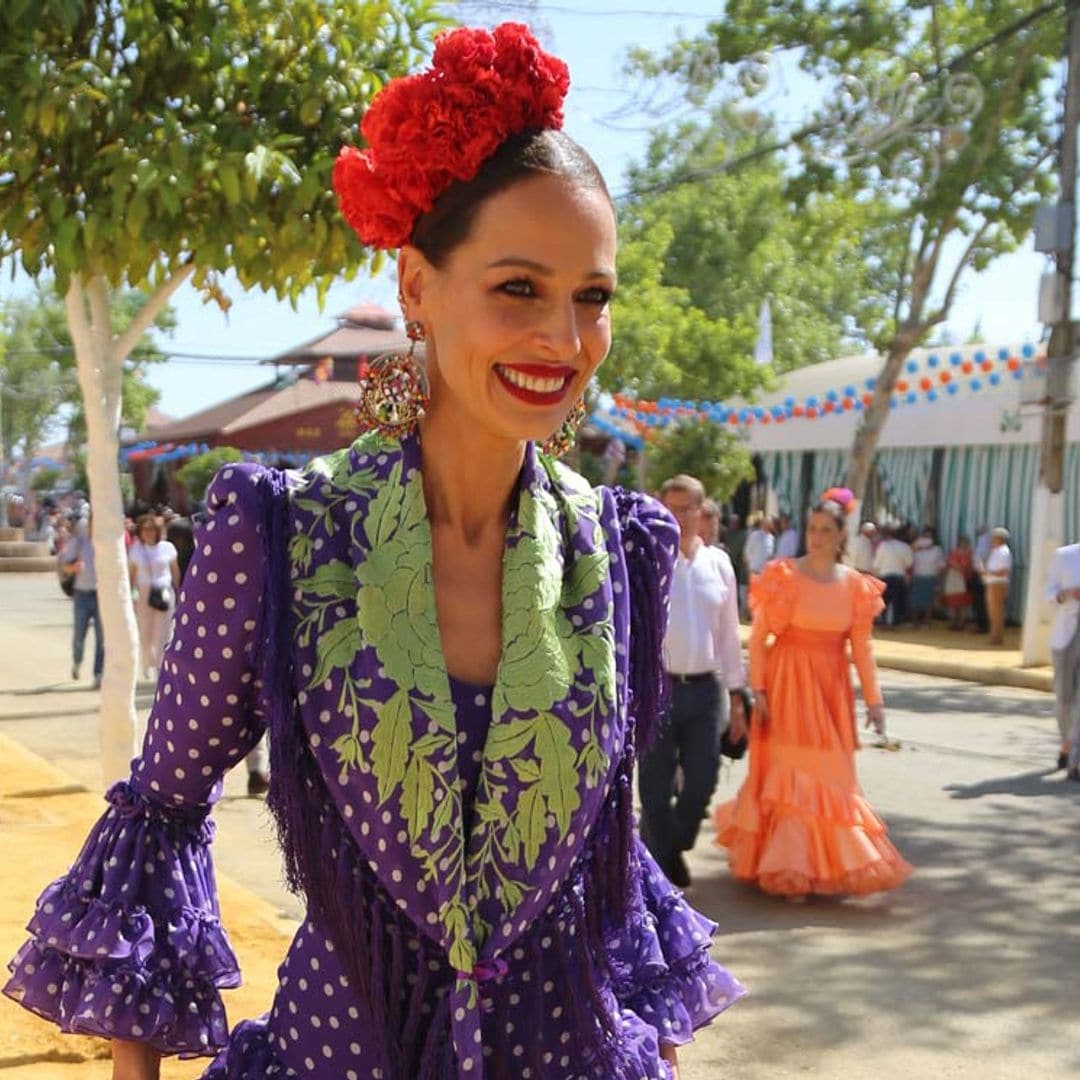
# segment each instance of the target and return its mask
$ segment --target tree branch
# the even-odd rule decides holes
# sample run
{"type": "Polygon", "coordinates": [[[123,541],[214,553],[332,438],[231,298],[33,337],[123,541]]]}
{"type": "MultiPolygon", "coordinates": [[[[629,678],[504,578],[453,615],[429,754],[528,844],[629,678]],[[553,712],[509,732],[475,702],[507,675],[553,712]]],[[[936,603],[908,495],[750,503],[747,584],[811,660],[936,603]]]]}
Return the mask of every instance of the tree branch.
{"type": "Polygon", "coordinates": [[[141,336],[152,324],[157,315],[181,285],[185,283],[194,271],[194,261],[188,261],[161,285],[157,289],[140,309],[124,332],[115,339],[114,347],[121,358],[125,358],[131,353],[141,336]]]}
{"type": "MultiPolygon", "coordinates": [[[[996,219],[987,217],[973,236],[965,251],[958,261],[951,278],[941,305],[927,320],[927,325],[934,326],[946,320],[953,303],[961,274],[970,264],[979,245],[992,225],[999,223],[996,219]]],[[[1020,190],[1054,152],[1048,149],[1017,179],[1015,186],[1020,190]]]]}

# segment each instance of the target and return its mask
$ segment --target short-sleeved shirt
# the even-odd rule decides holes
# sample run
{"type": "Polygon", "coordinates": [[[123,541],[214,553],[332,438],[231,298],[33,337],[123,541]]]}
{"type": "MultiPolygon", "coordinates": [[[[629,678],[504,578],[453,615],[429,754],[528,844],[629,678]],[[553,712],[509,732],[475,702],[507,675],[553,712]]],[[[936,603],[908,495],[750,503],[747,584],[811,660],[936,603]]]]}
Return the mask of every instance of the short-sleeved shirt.
{"type": "Polygon", "coordinates": [[[177,549],[170,541],[162,540],[150,547],[140,542],[133,545],[129,552],[129,561],[136,569],[136,584],[139,588],[160,587],[172,585],[171,564],[177,560],[177,549]]]}

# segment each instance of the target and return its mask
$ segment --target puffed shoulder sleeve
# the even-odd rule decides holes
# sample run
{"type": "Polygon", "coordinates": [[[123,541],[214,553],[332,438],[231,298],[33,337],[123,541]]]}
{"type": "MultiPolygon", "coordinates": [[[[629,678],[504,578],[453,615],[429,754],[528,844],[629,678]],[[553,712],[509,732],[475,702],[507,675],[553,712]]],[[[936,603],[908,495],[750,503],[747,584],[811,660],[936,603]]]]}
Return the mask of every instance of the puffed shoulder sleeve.
{"type": "Polygon", "coordinates": [[[872,632],[873,624],[885,607],[883,596],[885,589],[885,583],[875,577],[864,574],[857,574],[854,583],[852,634],[869,637],[872,632]]]}
{"type": "Polygon", "coordinates": [[[797,583],[794,576],[796,572],[789,559],[781,559],[768,562],[761,573],[753,577],[750,585],[749,602],[752,615],[755,621],[762,620],[773,634],[782,632],[789,622],[796,599],[797,583]]]}
{"type": "Polygon", "coordinates": [[[655,499],[640,493],[613,489],[620,529],[621,544],[630,595],[630,685],[638,754],[643,753],[655,739],[667,707],[668,682],[663,665],[663,642],[667,630],[672,572],[678,549],[679,537],[678,526],[669,511],[655,499]]]}
{"type": "Polygon", "coordinates": [[[264,729],[257,701],[257,638],[263,588],[261,541],[263,469],[231,464],[217,475],[208,494],[209,517],[196,534],[196,551],[183,582],[171,641],[166,651],[143,746],[128,781],[115,784],[107,795],[108,808],[94,827],[69,872],[44,890],[28,928],[32,936],[13,960],[4,993],[66,1031],[148,1043],[163,1054],[205,1055],[227,1043],[227,1022],[218,990],[240,984],[239,967],[220,921],[210,842],[213,834],[208,812],[218,795],[222,774],[250,750],[264,729]]]}

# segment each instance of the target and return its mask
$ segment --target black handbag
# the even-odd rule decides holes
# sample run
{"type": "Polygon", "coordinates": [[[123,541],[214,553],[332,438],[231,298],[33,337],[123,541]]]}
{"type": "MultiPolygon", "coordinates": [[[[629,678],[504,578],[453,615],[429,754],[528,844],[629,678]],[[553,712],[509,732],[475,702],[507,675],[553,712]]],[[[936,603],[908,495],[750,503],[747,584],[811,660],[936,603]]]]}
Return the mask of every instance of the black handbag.
{"type": "Polygon", "coordinates": [[[156,610],[163,611],[170,610],[171,590],[166,586],[151,586],[147,596],[147,602],[150,607],[156,610]]]}
{"type": "MultiPolygon", "coordinates": [[[[748,736],[744,735],[740,740],[733,739],[730,734],[730,728],[726,728],[721,737],[720,751],[723,756],[733,760],[741,760],[748,750],[748,736]]],[[[746,721],[747,731],[749,731],[753,708],[752,697],[746,689],[735,691],[742,699],[746,721]]]]}

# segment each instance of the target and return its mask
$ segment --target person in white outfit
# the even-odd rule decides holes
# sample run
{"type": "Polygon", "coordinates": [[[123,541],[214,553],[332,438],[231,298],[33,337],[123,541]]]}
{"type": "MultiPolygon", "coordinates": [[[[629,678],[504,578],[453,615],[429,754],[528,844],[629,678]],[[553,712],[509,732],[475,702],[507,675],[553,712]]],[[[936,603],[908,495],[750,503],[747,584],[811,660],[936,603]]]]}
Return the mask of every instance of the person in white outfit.
{"type": "Polygon", "coordinates": [[[872,574],[874,557],[876,548],[877,530],[875,523],[867,521],[861,525],[859,534],[855,537],[851,549],[851,563],[854,569],[864,574],[872,574]]]}
{"type": "Polygon", "coordinates": [[[1048,568],[1045,591],[1046,599],[1057,606],[1049,642],[1052,654],[1058,726],[1061,740],[1058,768],[1068,768],[1069,779],[1080,781],[1080,542],[1057,549],[1048,568]]]}
{"type": "Polygon", "coordinates": [[[156,678],[169,635],[180,579],[177,550],[173,544],[163,538],[163,528],[153,515],[145,515],[137,522],[137,539],[129,551],[129,573],[132,586],[136,593],[135,612],[139,631],[141,673],[146,680],[156,678]]]}
{"type": "Polygon", "coordinates": [[[680,550],[672,573],[670,617],[662,652],[671,687],[671,709],[662,733],[640,760],[639,783],[642,811],[642,838],[670,880],[682,889],[691,883],[683,853],[693,847],[719,778],[720,744],[727,714],[733,740],[740,740],[747,731],[742,693],[747,681],[740,647],[736,580],[730,558],[723,549],[705,544],[698,533],[705,488],[696,478],[683,474],[665,481],[659,497],[680,525],[680,550]],[[729,708],[724,708],[724,696],[730,697],[729,708]],[[681,785],[675,778],[681,769],[681,785]]]}

